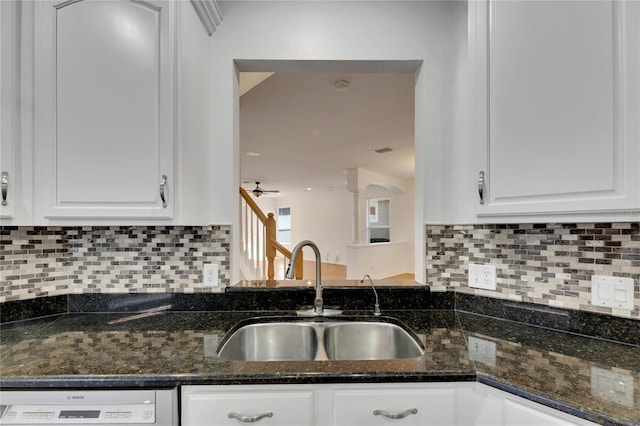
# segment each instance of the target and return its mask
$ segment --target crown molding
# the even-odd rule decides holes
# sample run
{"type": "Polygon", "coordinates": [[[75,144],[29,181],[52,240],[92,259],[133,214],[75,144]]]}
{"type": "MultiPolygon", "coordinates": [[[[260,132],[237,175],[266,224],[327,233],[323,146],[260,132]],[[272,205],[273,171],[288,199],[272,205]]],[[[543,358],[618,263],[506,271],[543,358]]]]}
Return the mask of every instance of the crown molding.
{"type": "Polygon", "coordinates": [[[216,0],[191,0],[191,3],[202,22],[209,36],[213,34],[222,21],[222,14],[216,0]]]}

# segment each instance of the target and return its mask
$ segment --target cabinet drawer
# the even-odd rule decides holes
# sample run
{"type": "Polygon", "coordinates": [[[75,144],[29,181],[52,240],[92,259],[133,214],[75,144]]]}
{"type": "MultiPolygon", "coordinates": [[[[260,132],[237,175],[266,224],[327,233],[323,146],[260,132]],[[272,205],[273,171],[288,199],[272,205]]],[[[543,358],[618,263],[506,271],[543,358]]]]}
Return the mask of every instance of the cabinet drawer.
{"type": "Polygon", "coordinates": [[[455,424],[455,389],[429,389],[425,390],[411,389],[367,390],[343,390],[335,391],[333,395],[334,406],[333,411],[333,425],[338,426],[362,426],[387,425],[391,422],[401,425],[437,425],[442,426],[455,424]],[[406,417],[396,420],[391,420],[383,415],[380,411],[392,414],[406,413],[406,417]]]}
{"type": "Polygon", "coordinates": [[[182,424],[186,426],[208,426],[231,425],[236,426],[249,423],[257,425],[300,426],[313,425],[313,391],[247,391],[201,390],[188,390],[183,393],[182,412],[182,424]],[[250,423],[251,417],[263,417],[250,423]],[[237,418],[230,417],[230,415],[245,418],[244,422],[237,418]],[[264,415],[268,413],[272,415],[264,415]]]}

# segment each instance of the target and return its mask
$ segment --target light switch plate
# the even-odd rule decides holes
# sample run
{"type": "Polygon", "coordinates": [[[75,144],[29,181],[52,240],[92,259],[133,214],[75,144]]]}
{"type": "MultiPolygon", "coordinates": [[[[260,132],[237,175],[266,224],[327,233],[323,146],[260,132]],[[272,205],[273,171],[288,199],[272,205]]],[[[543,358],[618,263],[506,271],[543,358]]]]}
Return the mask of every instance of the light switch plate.
{"type": "Polygon", "coordinates": [[[617,403],[625,406],[632,407],[634,402],[634,387],[633,376],[620,372],[618,372],[591,366],[591,392],[593,396],[611,402],[617,403]]]}
{"type": "Polygon", "coordinates": [[[597,306],[609,307],[628,310],[630,311],[634,309],[634,280],[631,278],[594,275],[591,278],[591,301],[592,305],[597,306]]]}

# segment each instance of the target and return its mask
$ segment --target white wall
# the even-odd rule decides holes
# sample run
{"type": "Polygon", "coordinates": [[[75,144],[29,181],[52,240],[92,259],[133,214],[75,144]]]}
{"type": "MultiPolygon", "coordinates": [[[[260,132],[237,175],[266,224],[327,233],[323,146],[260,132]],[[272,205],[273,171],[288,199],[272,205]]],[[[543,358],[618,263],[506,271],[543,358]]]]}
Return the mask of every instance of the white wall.
{"type": "MultiPolygon", "coordinates": [[[[370,185],[361,194],[361,211],[363,215],[361,222],[361,232],[362,240],[366,242],[367,210],[367,198],[390,197],[390,229],[391,243],[375,244],[348,244],[346,249],[347,253],[347,279],[358,279],[366,273],[377,279],[405,273],[416,273],[414,249],[416,239],[422,242],[422,236],[417,234],[414,228],[413,214],[415,205],[414,201],[413,182],[405,181],[406,192],[401,194],[394,194],[376,185],[370,185]]],[[[422,264],[417,266],[422,269],[422,264]]]]}
{"type": "Polygon", "coordinates": [[[228,192],[211,179],[209,172],[210,159],[214,151],[214,138],[211,123],[211,112],[216,102],[216,98],[211,96],[212,87],[211,74],[212,64],[209,56],[211,40],[190,2],[177,2],[177,10],[180,30],[178,36],[179,73],[178,78],[178,100],[180,111],[177,128],[179,143],[177,153],[178,175],[176,195],[178,199],[177,223],[186,224],[229,224],[229,219],[225,222],[217,222],[211,218],[211,193],[228,192]]]}
{"type": "MultiPolygon", "coordinates": [[[[466,33],[460,33],[466,26],[466,2],[449,1],[407,2],[356,1],[352,2],[270,2],[222,1],[220,5],[225,19],[209,42],[211,85],[200,87],[213,101],[203,113],[213,133],[208,136],[211,149],[207,160],[196,159],[201,167],[201,175],[212,189],[203,194],[202,204],[208,206],[208,223],[231,223],[237,228],[237,189],[239,185],[238,156],[238,108],[237,75],[233,60],[424,60],[416,82],[416,186],[417,190],[415,224],[416,240],[416,262],[423,264],[423,223],[443,221],[451,216],[448,211],[454,197],[474,186],[465,182],[460,188],[452,187],[448,179],[463,175],[468,165],[455,159],[454,140],[453,100],[459,84],[456,68],[459,51],[466,39],[466,33]]],[[[418,280],[424,268],[417,267],[416,271],[418,280]]]]}
{"type": "MultiPolygon", "coordinates": [[[[313,191],[294,196],[264,196],[254,199],[264,213],[274,213],[277,221],[277,210],[282,207],[291,207],[292,230],[290,250],[300,241],[307,239],[314,241],[319,247],[324,262],[347,264],[347,248],[352,242],[353,194],[346,190],[329,190],[325,191],[313,191]]],[[[413,255],[414,231],[413,220],[414,198],[412,182],[406,181],[407,192],[402,194],[393,194],[386,190],[378,189],[374,186],[361,193],[361,212],[365,216],[367,198],[376,197],[390,197],[390,222],[392,243],[403,243],[401,250],[399,245],[388,251],[386,268],[378,268],[380,277],[406,272],[413,272],[413,255]],[[392,271],[385,275],[386,271],[392,271]]],[[[375,253],[380,253],[378,260],[384,259],[384,252],[388,245],[379,245],[375,253]]],[[[362,226],[366,227],[366,216],[361,221],[362,226]]],[[[366,235],[366,228],[360,232],[362,236],[366,235]]],[[[359,269],[356,275],[361,276],[359,269]]]]}
{"type": "Polygon", "coordinates": [[[253,197],[250,191],[248,191],[252,198],[265,215],[267,215],[272,212],[277,220],[278,199],[281,197],[277,196],[264,195],[260,197],[253,197]]]}
{"type": "Polygon", "coordinates": [[[391,241],[395,243],[413,243],[417,236],[414,227],[413,213],[415,208],[414,185],[412,181],[406,180],[405,183],[406,192],[399,194],[394,194],[375,185],[370,186],[360,194],[361,202],[361,209],[363,216],[361,220],[361,237],[362,241],[366,241],[367,231],[366,232],[367,222],[367,199],[388,197],[391,199],[390,206],[390,217],[391,241]]]}
{"type": "Polygon", "coordinates": [[[346,279],[359,279],[366,274],[370,275],[374,279],[380,279],[409,272],[411,271],[412,263],[411,253],[413,248],[411,244],[406,242],[394,243],[394,242],[389,243],[360,245],[351,245],[347,247],[347,256],[348,262],[346,279]]]}
{"type": "MultiPolygon", "coordinates": [[[[296,196],[277,198],[277,207],[291,207],[291,225],[292,229],[291,242],[291,249],[299,242],[303,240],[312,240],[319,246],[323,261],[333,263],[346,264],[346,245],[351,243],[352,229],[351,221],[353,208],[352,194],[345,190],[341,190],[328,191],[312,191],[296,196]]],[[[310,257],[306,256],[306,260],[314,260],[310,257]]]]}

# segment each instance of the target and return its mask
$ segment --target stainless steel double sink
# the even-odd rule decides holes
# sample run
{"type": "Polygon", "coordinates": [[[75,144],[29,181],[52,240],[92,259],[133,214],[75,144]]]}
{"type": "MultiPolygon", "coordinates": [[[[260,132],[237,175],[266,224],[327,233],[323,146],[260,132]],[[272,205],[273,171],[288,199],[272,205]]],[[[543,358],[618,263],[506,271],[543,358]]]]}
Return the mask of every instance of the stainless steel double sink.
{"type": "Polygon", "coordinates": [[[262,317],[248,323],[244,322],[233,328],[222,342],[218,351],[218,357],[229,360],[254,361],[315,361],[352,360],[386,360],[418,357],[424,354],[424,347],[416,335],[400,322],[388,317],[379,317],[374,320],[349,320],[338,318],[308,320],[276,318],[269,319],[262,317]]]}

